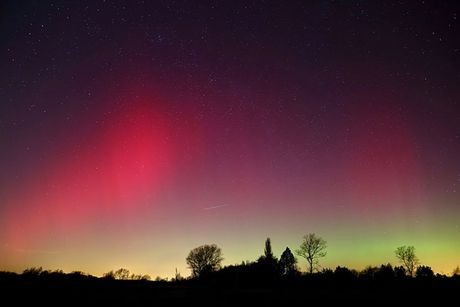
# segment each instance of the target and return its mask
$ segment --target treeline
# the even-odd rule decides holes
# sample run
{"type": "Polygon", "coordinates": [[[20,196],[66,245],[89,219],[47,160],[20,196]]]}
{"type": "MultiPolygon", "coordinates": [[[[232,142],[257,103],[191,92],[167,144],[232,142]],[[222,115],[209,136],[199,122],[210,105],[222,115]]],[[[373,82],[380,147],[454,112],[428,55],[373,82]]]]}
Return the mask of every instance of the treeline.
{"type": "MultiPolygon", "coordinates": [[[[132,273],[127,269],[123,268],[105,273],[102,277],[97,277],[81,271],[73,271],[69,273],[66,273],[62,270],[47,270],[40,267],[32,267],[26,269],[20,274],[14,272],[4,271],[0,271],[0,278],[4,279],[11,278],[9,279],[19,278],[33,280],[41,279],[42,280],[128,280],[147,281],[151,281],[151,276],[144,274],[136,274],[132,273]]],[[[167,281],[158,277],[155,281],[167,281]]]]}
{"type": "MultiPolygon", "coordinates": [[[[390,264],[384,264],[379,267],[368,266],[364,270],[360,271],[339,266],[335,270],[320,267],[320,260],[327,255],[327,241],[313,233],[304,236],[299,248],[295,250],[295,255],[305,258],[307,265],[307,274],[302,274],[299,269],[297,259],[288,246],[284,250],[279,259],[273,254],[270,237],[266,239],[264,253],[257,261],[244,262],[240,265],[234,265],[221,268],[223,257],[222,250],[215,244],[199,246],[191,251],[185,260],[192,271],[192,278],[202,279],[209,276],[238,275],[238,279],[247,280],[256,278],[265,281],[276,280],[282,278],[295,278],[305,275],[314,275],[326,277],[339,277],[343,279],[383,280],[415,278],[419,279],[446,278],[447,276],[439,274],[435,274],[429,265],[420,265],[420,261],[416,254],[414,246],[400,246],[395,249],[394,254],[400,265],[394,267],[390,264]]],[[[460,277],[460,269],[458,265],[452,272],[453,277],[460,277]]]]}
{"type": "MultiPolygon", "coordinates": [[[[299,248],[294,251],[296,255],[305,258],[307,265],[307,273],[302,273],[298,265],[298,261],[289,247],[285,248],[279,258],[273,254],[270,237],[266,239],[263,253],[256,261],[244,261],[240,264],[222,267],[223,255],[221,248],[214,244],[200,246],[191,250],[186,258],[186,262],[193,273],[187,278],[183,278],[176,268],[175,277],[169,280],[156,277],[155,282],[176,282],[199,281],[229,283],[245,285],[266,285],[285,280],[291,281],[298,280],[322,280],[326,279],[335,280],[387,281],[406,280],[414,278],[420,280],[443,279],[450,278],[442,274],[435,274],[429,265],[421,265],[413,246],[402,246],[395,248],[395,256],[401,265],[395,267],[389,263],[378,266],[369,266],[360,271],[342,266],[338,266],[334,269],[320,267],[320,259],[327,255],[327,244],[325,240],[313,233],[304,236],[299,248]]],[[[80,271],[65,273],[61,270],[49,271],[39,267],[25,269],[22,274],[7,272],[0,272],[0,277],[5,278],[45,279],[50,280],[58,279],[79,280],[114,280],[151,281],[151,276],[144,274],[135,274],[124,268],[107,272],[101,278],[90,275],[80,271]]],[[[460,279],[460,267],[456,266],[451,275],[452,279],[460,279]]]]}
{"type": "Polygon", "coordinates": [[[185,306],[288,306],[325,304],[330,305],[375,306],[404,306],[423,305],[444,306],[457,299],[460,292],[460,268],[454,269],[451,276],[435,274],[429,266],[421,265],[415,254],[415,248],[406,245],[395,249],[395,256],[402,265],[383,264],[379,266],[369,266],[360,271],[341,266],[332,269],[320,267],[320,259],[326,256],[326,242],[315,235],[306,235],[298,248],[293,251],[287,246],[279,257],[273,253],[270,238],[266,240],[263,252],[255,261],[246,261],[236,265],[222,266],[223,254],[221,248],[214,244],[200,246],[191,250],[185,260],[192,271],[191,277],[183,278],[176,269],[175,277],[169,280],[157,277],[153,282],[148,275],[135,274],[124,268],[110,271],[99,278],[79,271],[66,273],[61,270],[45,270],[40,267],[26,269],[21,274],[9,272],[0,272],[0,287],[4,301],[13,302],[17,305],[76,306],[96,305],[125,306],[185,306]],[[306,258],[307,266],[302,273],[295,255],[306,258]]]}
{"type": "MultiPolygon", "coordinates": [[[[413,277],[407,274],[403,266],[393,266],[389,263],[378,266],[369,266],[360,271],[342,266],[337,266],[335,269],[325,268],[313,273],[303,273],[297,270],[293,270],[286,274],[283,273],[282,267],[279,263],[267,261],[265,257],[255,261],[245,261],[238,265],[231,265],[220,268],[219,270],[206,272],[199,276],[191,276],[187,278],[182,278],[179,273],[172,279],[156,277],[153,282],[169,283],[190,281],[197,280],[210,280],[214,281],[235,280],[243,284],[248,284],[259,279],[264,284],[274,281],[281,280],[307,279],[314,280],[328,279],[343,280],[361,280],[365,281],[376,280],[384,281],[417,279],[422,280],[451,278],[460,280],[460,269],[456,268],[450,277],[444,274],[434,273],[430,267],[422,265],[418,266],[413,277]]],[[[5,271],[0,271],[0,278],[6,278],[11,277],[31,279],[63,279],[96,280],[153,281],[149,275],[126,274],[127,269],[120,269],[116,271],[111,271],[105,274],[101,277],[94,276],[80,271],[74,271],[67,274],[61,270],[45,270],[40,267],[27,269],[20,273],[5,271]]]]}

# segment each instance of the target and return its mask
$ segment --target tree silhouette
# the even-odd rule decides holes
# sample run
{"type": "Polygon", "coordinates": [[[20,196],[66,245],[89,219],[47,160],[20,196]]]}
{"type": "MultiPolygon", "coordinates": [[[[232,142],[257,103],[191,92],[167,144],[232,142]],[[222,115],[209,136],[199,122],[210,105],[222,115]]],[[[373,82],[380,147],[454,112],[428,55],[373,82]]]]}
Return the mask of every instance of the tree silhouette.
{"type": "Polygon", "coordinates": [[[270,238],[267,238],[265,242],[265,244],[264,255],[260,256],[258,260],[259,263],[263,263],[270,266],[274,267],[277,266],[278,262],[278,259],[274,256],[272,251],[271,242],[270,238]]]}
{"type": "Polygon", "coordinates": [[[33,268],[28,268],[24,270],[22,274],[24,275],[33,276],[38,276],[44,272],[42,267],[31,267],[33,268]]]}
{"type": "Polygon", "coordinates": [[[301,256],[307,260],[309,267],[309,274],[313,273],[313,270],[319,266],[319,258],[325,257],[327,253],[326,250],[327,246],[325,240],[313,233],[309,233],[303,237],[303,241],[298,250],[296,250],[297,255],[301,256]]]}
{"type": "Polygon", "coordinates": [[[358,273],[356,270],[350,269],[346,267],[337,266],[334,272],[334,278],[341,281],[350,281],[355,279],[358,277],[358,273]]]}
{"type": "Polygon", "coordinates": [[[115,274],[113,270],[112,270],[108,272],[103,274],[103,278],[106,279],[114,280],[115,278],[115,274]]]}
{"type": "Polygon", "coordinates": [[[270,283],[276,280],[279,276],[278,259],[273,255],[270,238],[267,238],[265,242],[264,254],[259,257],[256,263],[252,268],[254,276],[258,279],[257,284],[265,284],[270,283]]]}
{"type": "Polygon", "coordinates": [[[434,273],[430,266],[421,266],[417,267],[415,275],[417,278],[426,279],[430,279],[434,277],[434,273]]]}
{"type": "Polygon", "coordinates": [[[419,259],[417,258],[415,254],[415,250],[414,246],[400,246],[395,250],[395,254],[396,256],[403,265],[410,276],[413,277],[415,272],[416,267],[419,263],[419,259]]]}
{"type": "Polygon", "coordinates": [[[223,258],[221,249],[217,245],[213,244],[211,245],[203,245],[196,248],[192,249],[186,259],[186,261],[192,271],[192,276],[199,277],[206,273],[215,271],[220,268],[223,258]]]}
{"type": "Polygon", "coordinates": [[[134,273],[128,278],[131,280],[142,280],[146,281],[147,280],[151,280],[151,277],[149,275],[145,274],[144,275],[140,274],[134,274],[134,273]]]}
{"type": "Polygon", "coordinates": [[[178,282],[176,281],[181,281],[183,278],[180,273],[177,269],[176,267],[175,269],[175,277],[171,280],[178,282]]]}
{"type": "Polygon", "coordinates": [[[402,279],[406,277],[406,269],[402,266],[398,266],[394,268],[395,277],[398,279],[402,279]]]}
{"type": "Polygon", "coordinates": [[[133,272],[131,275],[129,270],[124,268],[121,268],[116,271],[112,270],[108,272],[103,274],[103,278],[105,279],[120,280],[151,280],[150,276],[146,274],[142,275],[143,274],[134,274],[133,272]]]}
{"type": "Polygon", "coordinates": [[[290,275],[294,274],[297,270],[296,265],[297,260],[296,259],[289,248],[287,246],[285,250],[282,254],[280,258],[279,264],[280,270],[282,275],[290,275]]]}
{"type": "Polygon", "coordinates": [[[130,275],[130,271],[129,270],[124,268],[121,268],[115,272],[115,278],[120,280],[124,280],[129,279],[130,275]]]}
{"type": "Polygon", "coordinates": [[[365,280],[370,280],[374,279],[379,269],[379,268],[372,266],[368,266],[360,272],[359,273],[359,277],[365,280]]]}
{"type": "Polygon", "coordinates": [[[395,278],[395,272],[391,264],[387,263],[389,264],[384,265],[382,264],[378,270],[374,275],[374,278],[380,280],[390,280],[395,278]]]}
{"type": "Polygon", "coordinates": [[[129,270],[124,268],[121,268],[116,271],[115,270],[114,275],[113,273],[114,279],[122,280],[126,280],[129,279],[130,275],[130,271],[129,270]]]}
{"type": "Polygon", "coordinates": [[[265,242],[265,248],[264,253],[265,259],[270,260],[274,259],[274,255],[273,255],[271,246],[271,242],[270,238],[267,238],[265,242]]]}

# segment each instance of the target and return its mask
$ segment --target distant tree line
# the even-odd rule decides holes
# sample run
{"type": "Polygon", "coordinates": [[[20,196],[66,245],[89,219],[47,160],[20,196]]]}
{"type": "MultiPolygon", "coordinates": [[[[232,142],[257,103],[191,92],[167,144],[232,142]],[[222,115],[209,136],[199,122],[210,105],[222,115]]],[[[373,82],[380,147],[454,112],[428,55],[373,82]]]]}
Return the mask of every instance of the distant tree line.
{"type": "Polygon", "coordinates": [[[144,275],[138,274],[140,275],[135,274],[131,274],[129,270],[124,268],[120,268],[119,270],[113,271],[113,270],[108,272],[103,275],[103,278],[109,279],[120,280],[151,280],[151,277],[148,275],[144,275]]]}
{"type": "MultiPolygon", "coordinates": [[[[279,259],[273,254],[270,237],[266,239],[263,254],[255,261],[244,261],[239,265],[233,265],[222,267],[223,255],[222,249],[215,244],[205,244],[191,250],[186,258],[186,262],[192,273],[190,278],[183,278],[176,268],[175,277],[170,280],[176,282],[191,280],[220,279],[232,279],[233,277],[242,282],[255,283],[269,283],[285,279],[294,279],[304,276],[317,276],[326,278],[372,280],[382,280],[414,278],[419,279],[429,279],[446,276],[434,273],[430,266],[421,265],[413,246],[398,246],[394,252],[401,266],[393,266],[389,263],[379,266],[369,266],[360,271],[338,266],[334,270],[320,267],[320,260],[327,255],[327,242],[322,238],[314,233],[309,233],[303,237],[299,248],[294,251],[297,256],[305,258],[307,265],[307,273],[303,275],[297,265],[298,261],[289,247],[285,248],[279,259]]],[[[66,277],[76,279],[97,279],[97,277],[78,271],[65,273],[61,270],[50,271],[38,266],[24,270],[21,276],[28,278],[57,278],[66,277]]],[[[144,274],[135,274],[124,268],[103,273],[102,280],[116,280],[151,281],[151,276],[144,274]]],[[[452,272],[452,278],[460,279],[460,267],[458,265],[452,272]]],[[[16,276],[19,274],[8,272],[0,272],[1,276],[16,276]]],[[[168,280],[157,277],[155,282],[165,282],[168,280]]]]}
{"type": "MultiPolygon", "coordinates": [[[[416,255],[414,246],[401,246],[396,248],[395,255],[401,265],[393,267],[390,263],[376,267],[369,266],[360,272],[339,266],[334,271],[330,269],[321,269],[320,263],[320,259],[327,256],[327,242],[322,238],[314,233],[309,233],[303,237],[299,248],[295,250],[296,255],[305,258],[307,265],[307,273],[328,276],[335,275],[366,279],[384,279],[413,277],[426,279],[436,276],[430,266],[420,265],[419,259],[416,255]]],[[[216,244],[208,245],[203,245],[192,250],[185,260],[192,271],[192,278],[203,278],[219,271],[234,271],[241,275],[248,277],[249,275],[258,276],[265,281],[273,280],[278,278],[298,276],[302,275],[297,266],[297,260],[294,255],[288,247],[283,251],[279,260],[272,252],[271,241],[268,237],[265,242],[264,254],[258,258],[257,262],[244,262],[240,265],[234,265],[226,267],[222,269],[223,254],[221,249],[216,244]]],[[[460,268],[458,267],[453,270],[452,277],[460,276],[460,268]]]]}

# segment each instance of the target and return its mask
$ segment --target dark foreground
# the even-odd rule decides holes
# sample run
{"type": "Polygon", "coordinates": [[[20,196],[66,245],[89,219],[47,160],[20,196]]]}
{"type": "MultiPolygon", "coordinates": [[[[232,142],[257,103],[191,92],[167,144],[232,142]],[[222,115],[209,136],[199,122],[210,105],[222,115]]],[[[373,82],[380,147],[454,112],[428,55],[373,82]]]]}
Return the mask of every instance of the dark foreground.
{"type": "Polygon", "coordinates": [[[6,273],[1,273],[0,278],[0,290],[3,306],[33,305],[38,306],[92,306],[96,305],[107,306],[250,306],[310,306],[321,305],[380,306],[453,305],[457,304],[460,291],[460,278],[435,277],[426,279],[409,278],[398,280],[366,280],[349,277],[325,276],[300,276],[272,281],[262,281],[260,285],[250,285],[237,279],[229,281],[211,280],[202,281],[192,280],[185,280],[177,282],[161,282],[126,280],[110,280],[75,274],[69,274],[53,276],[28,276],[6,273]]]}

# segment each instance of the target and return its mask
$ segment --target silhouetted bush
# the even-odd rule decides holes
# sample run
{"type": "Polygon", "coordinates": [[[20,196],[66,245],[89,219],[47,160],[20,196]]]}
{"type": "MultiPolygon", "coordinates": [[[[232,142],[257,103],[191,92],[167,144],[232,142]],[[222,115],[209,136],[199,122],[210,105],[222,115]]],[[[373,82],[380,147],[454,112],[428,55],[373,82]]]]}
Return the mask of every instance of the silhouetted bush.
{"type": "Polygon", "coordinates": [[[115,280],[115,274],[113,270],[112,270],[108,272],[103,274],[103,278],[106,279],[111,280],[115,280]]]}
{"type": "Polygon", "coordinates": [[[417,279],[431,279],[434,277],[434,273],[430,266],[419,266],[417,269],[415,274],[417,279]]]}
{"type": "Polygon", "coordinates": [[[121,268],[114,272],[113,270],[112,270],[106,273],[104,273],[102,278],[109,280],[142,280],[146,281],[151,280],[150,276],[146,274],[142,275],[143,274],[134,274],[133,272],[131,275],[129,270],[124,268],[121,268]]]}
{"type": "Polygon", "coordinates": [[[358,272],[354,270],[351,270],[345,267],[343,267],[337,266],[337,267],[334,272],[334,277],[336,280],[345,281],[349,281],[356,280],[358,276],[358,272]]]}
{"type": "Polygon", "coordinates": [[[41,275],[43,271],[42,267],[31,267],[33,268],[28,268],[24,270],[22,274],[25,276],[31,277],[33,276],[37,277],[41,275]]]}
{"type": "Polygon", "coordinates": [[[391,264],[387,264],[385,265],[381,265],[379,269],[375,272],[374,277],[377,280],[384,281],[388,281],[393,280],[396,276],[395,277],[395,272],[391,264]]]}
{"type": "Polygon", "coordinates": [[[363,279],[364,280],[374,280],[376,273],[380,270],[376,267],[369,266],[359,272],[359,278],[363,279]]]}
{"type": "Polygon", "coordinates": [[[401,266],[398,266],[394,268],[395,277],[398,279],[405,279],[407,277],[405,268],[401,266]]]}

